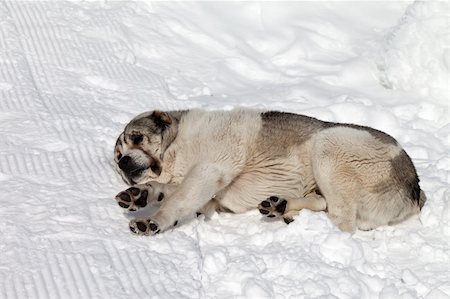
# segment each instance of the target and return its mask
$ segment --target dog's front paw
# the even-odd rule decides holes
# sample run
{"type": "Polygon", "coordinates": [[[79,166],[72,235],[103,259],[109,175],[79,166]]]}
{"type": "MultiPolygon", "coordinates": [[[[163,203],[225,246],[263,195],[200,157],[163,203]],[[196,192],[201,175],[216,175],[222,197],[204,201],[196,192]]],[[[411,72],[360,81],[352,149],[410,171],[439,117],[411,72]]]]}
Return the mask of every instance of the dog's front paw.
{"type": "Polygon", "coordinates": [[[143,187],[131,187],[126,190],[121,192],[116,196],[116,200],[119,206],[130,211],[135,211],[138,209],[145,207],[148,203],[149,192],[147,186],[143,187]]]}
{"type": "Polygon", "coordinates": [[[130,230],[134,233],[138,235],[154,235],[160,232],[159,225],[154,221],[150,219],[136,219],[130,221],[129,226],[130,230]]]}
{"type": "Polygon", "coordinates": [[[119,206],[130,211],[135,211],[141,208],[145,207],[149,204],[153,202],[161,202],[165,197],[163,190],[162,184],[158,184],[154,182],[149,184],[136,185],[125,190],[116,195],[116,201],[118,202],[119,206]]]}
{"type": "Polygon", "coordinates": [[[258,207],[260,213],[269,218],[280,217],[285,213],[287,205],[287,201],[284,199],[280,198],[276,196],[272,196],[267,199],[261,202],[258,207]]]}

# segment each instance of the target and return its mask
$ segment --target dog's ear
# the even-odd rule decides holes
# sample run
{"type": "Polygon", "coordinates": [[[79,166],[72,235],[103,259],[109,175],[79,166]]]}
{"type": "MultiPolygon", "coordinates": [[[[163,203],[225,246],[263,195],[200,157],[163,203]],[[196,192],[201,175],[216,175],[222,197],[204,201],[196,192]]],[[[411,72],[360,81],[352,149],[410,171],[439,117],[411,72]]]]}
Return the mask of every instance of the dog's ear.
{"type": "Polygon", "coordinates": [[[161,111],[155,110],[150,116],[151,118],[154,122],[157,127],[163,130],[165,129],[172,124],[172,119],[168,113],[161,111]]]}
{"type": "Polygon", "coordinates": [[[174,111],[166,112],[156,110],[152,112],[150,116],[156,128],[157,128],[161,131],[157,133],[159,133],[161,137],[161,148],[160,159],[163,159],[163,155],[166,150],[175,139],[177,135],[178,131],[178,126],[181,116],[180,112],[172,112],[174,111]]]}

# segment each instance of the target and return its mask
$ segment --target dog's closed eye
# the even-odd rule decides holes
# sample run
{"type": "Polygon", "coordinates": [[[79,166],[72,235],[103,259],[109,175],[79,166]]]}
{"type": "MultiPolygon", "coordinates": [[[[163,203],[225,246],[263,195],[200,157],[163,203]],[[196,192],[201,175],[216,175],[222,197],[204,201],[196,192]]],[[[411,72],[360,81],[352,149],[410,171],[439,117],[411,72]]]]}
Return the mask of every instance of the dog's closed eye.
{"type": "Polygon", "coordinates": [[[143,135],[139,134],[134,134],[136,135],[131,135],[131,139],[134,145],[136,145],[140,144],[143,140],[143,135]]]}

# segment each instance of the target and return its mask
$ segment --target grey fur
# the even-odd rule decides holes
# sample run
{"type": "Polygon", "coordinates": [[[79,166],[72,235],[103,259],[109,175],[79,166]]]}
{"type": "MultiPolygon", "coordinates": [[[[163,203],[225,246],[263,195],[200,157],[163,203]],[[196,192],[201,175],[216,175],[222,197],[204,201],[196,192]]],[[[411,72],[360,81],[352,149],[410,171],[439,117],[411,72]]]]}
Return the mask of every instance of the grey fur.
{"type": "Polygon", "coordinates": [[[312,117],[290,113],[274,111],[270,111],[261,113],[262,124],[262,128],[259,134],[258,144],[262,150],[271,152],[271,154],[278,155],[283,155],[292,145],[300,145],[310,139],[314,134],[323,129],[332,125],[312,117]],[[300,131],[299,128],[303,128],[300,131]]]}
{"type": "Polygon", "coordinates": [[[396,145],[398,144],[396,140],[391,136],[383,132],[370,127],[353,124],[347,124],[335,123],[332,125],[339,126],[343,126],[352,128],[360,130],[366,131],[376,138],[376,139],[385,144],[389,144],[396,145]]]}
{"type": "Polygon", "coordinates": [[[392,169],[391,170],[391,176],[395,181],[395,185],[399,186],[401,190],[407,194],[405,198],[412,201],[416,204],[420,206],[419,203],[421,195],[421,190],[419,184],[419,179],[417,175],[416,170],[410,158],[403,149],[396,157],[391,160],[392,169]]]}

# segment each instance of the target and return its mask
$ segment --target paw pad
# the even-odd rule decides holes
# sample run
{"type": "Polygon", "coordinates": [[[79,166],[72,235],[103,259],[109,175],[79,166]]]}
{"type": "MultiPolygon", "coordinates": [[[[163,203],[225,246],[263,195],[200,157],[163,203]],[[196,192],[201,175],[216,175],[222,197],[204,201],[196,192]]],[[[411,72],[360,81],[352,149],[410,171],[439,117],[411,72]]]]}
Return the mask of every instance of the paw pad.
{"type": "Polygon", "coordinates": [[[263,201],[259,204],[258,208],[261,214],[262,214],[269,218],[279,217],[283,215],[285,213],[287,205],[287,201],[284,199],[280,198],[276,196],[272,196],[267,199],[263,201]]]}
{"type": "Polygon", "coordinates": [[[136,222],[136,225],[139,231],[144,232],[146,232],[148,228],[147,224],[143,222],[136,222]]]}
{"type": "Polygon", "coordinates": [[[134,187],[130,188],[121,192],[116,196],[116,200],[119,206],[130,211],[135,211],[140,208],[147,206],[148,191],[144,189],[142,190],[138,188],[134,187]]]}
{"type": "Polygon", "coordinates": [[[293,218],[285,217],[284,216],[283,221],[287,224],[289,224],[295,220],[293,218]]]}
{"type": "Polygon", "coordinates": [[[126,191],[130,193],[133,196],[138,196],[140,193],[140,189],[135,187],[132,187],[126,190],[126,191]]]}
{"type": "Polygon", "coordinates": [[[130,221],[129,227],[132,232],[139,235],[153,235],[160,232],[160,230],[158,224],[153,221],[149,219],[136,219],[138,220],[134,220],[130,221]]]}
{"type": "Polygon", "coordinates": [[[271,206],[270,202],[266,201],[262,201],[264,202],[261,202],[261,206],[265,208],[269,208],[271,206]]]}

